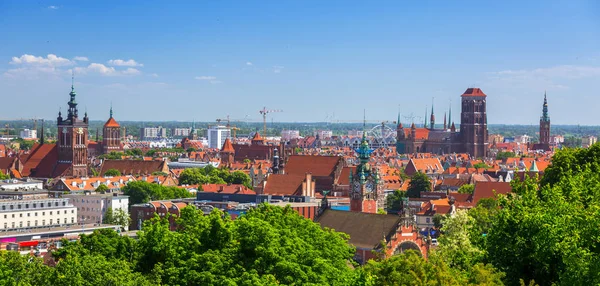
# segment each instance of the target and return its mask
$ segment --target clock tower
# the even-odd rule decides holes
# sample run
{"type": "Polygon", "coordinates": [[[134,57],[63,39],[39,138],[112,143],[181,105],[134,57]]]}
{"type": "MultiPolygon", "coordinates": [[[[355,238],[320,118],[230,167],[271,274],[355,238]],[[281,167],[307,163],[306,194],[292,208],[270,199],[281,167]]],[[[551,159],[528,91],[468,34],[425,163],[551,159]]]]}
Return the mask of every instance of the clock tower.
{"type": "Polygon", "coordinates": [[[70,166],[65,175],[75,177],[82,177],[88,175],[87,158],[88,160],[88,117],[86,112],[83,119],[79,119],[76,98],[76,93],[72,84],[72,89],[70,93],[70,99],[68,103],[69,108],[67,116],[64,120],[60,111],[57,119],[58,135],[57,133],[58,161],[59,164],[69,164],[70,166]]]}
{"type": "Polygon", "coordinates": [[[366,139],[366,134],[363,132],[363,137],[360,145],[356,152],[358,155],[359,163],[354,174],[350,173],[350,211],[370,213],[377,213],[378,208],[384,208],[384,204],[383,183],[379,176],[378,172],[370,166],[369,162],[370,156],[372,152],[366,139]]]}

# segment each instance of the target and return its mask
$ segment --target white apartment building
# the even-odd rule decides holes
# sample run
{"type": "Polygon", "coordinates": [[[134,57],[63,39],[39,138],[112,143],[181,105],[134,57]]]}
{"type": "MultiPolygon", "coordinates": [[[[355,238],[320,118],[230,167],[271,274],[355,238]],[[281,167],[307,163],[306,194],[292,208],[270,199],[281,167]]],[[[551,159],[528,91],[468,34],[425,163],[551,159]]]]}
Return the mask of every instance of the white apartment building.
{"type": "Polygon", "coordinates": [[[157,139],[162,138],[166,138],[166,129],[160,126],[156,127],[144,127],[140,128],[140,140],[157,139]]]}
{"type": "Polygon", "coordinates": [[[329,139],[333,136],[333,132],[330,130],[318,130],[313,133],[314,136],[318,136],[320,140],[321,139],[329,139]]]}
{"type": "Polygon", "coordinates": [[[299,130],[282,130],[281,133],[281,140],[284,141],[290,141],[290,140],[299,138],[300,136],[299,130]]]}
{"type": "Polygon", "coordinates": [[[62,197],[68,198],[77,209],[78,217],[78,221],[82,223],[102,223],[102,220],[108,208],[112,208],[113,212],[120,208],[129,216],[128,210],[129,196],[113,194],[114,195],[108,194],[104,195],[100,194],[90,195],[85,195],[74,194],[70,195],[65,195],[62,197]]]}
{"type": "Polygon", "coordinates": [[[23,139],[37,139],[37,130],[26,129],[22,129],[24,130],[20,131],[20,135],[19,137],[23,139]]]}
{"type": "Polygon", "coordinates": [[[211,126],[208,130],[208,140],[209,148],[215,148],[220,149],[223,145],[225,141],[225,140],[231,136],[231,132],[230,128],[223,126],[211,126]]]}
{"type": "Polygon", "coordinates": [[[191,128],[172,128],[171,132],[171,136],[174,137],[185,137],[189,136],[190,132],[191,132],[191,128]]]}
{"type": "Polygon", "coordinates": [[[0,190],[28,190],[43,189],[43,181],[39,180],[27,179],[10,179],[6,180],[0,181],[0,190]]]}
{"type": "Polygon", "coordinates": [[[71,204],[68,199],[63,198],[59,199],[43,198],[39,199],[5,200],[0,200],[0,230],[11,230],[32,228],[41,227],[58,226],[77,224],[77,208],[71,204]]]}
{"type": "Polygon", "coordinates": [[[597,141],[597,137],[593,136],[586,136],[582,137],[582,147],[587,148],[596,143],[597,141]]]}

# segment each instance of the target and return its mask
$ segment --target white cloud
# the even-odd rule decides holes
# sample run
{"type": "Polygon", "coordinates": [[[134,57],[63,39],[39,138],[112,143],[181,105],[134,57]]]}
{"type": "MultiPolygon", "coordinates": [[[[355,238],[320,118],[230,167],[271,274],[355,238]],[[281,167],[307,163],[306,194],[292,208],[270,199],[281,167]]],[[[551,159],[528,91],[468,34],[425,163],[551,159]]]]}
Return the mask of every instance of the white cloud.
{"type": "Polygon", "coordinates": [[[283,66],[273,66],[273,72],[276,73],[281,73],[284,68],[283,66]]]}
{"type": "Polygon", "coordinates": [[[569,83],[580,80],[589,80],[600,76],[600,67],[591,66],[560,65],[551,67],[531,69],[511,70],[506,70],[488,73],[487,85],[494,87],[503,88],[510,87],[510,88],[534,90],[538,92],[541,90],[563,90],[569,88],[569,83]]]}
{"type": "Polygon", "coordinates": [[[104,76],[128,76],[137,75],[141,73],[138,69],[132,68],[128,68],[124,70],[118,70],[113,67],[109,67],[103,64],[97,63],[92,63],[86,67],[75,67],[74,71],[77,74],[98,74],[104,76]]]}
{"type": "Polygon", "coordinates": [[[149,75],[149,76],[156,78],[160,76],[156,73],[153,73],[149,75]]]}
{"type": "Polygon", "coordinates": [[[59,9],[59,7],[57,6],[48,6],[48,9],[55,10],[59,9]]]}
{"type": "Polygon", "coordinates": [[[126,60],[118,59],[114,59],[116,60],[109,60],[108,63],[109,65],[116,66],[120,66],[137,67],[141,67],[144,65],[140,63],[139,63],[132,59],[126,60]]]}
{"type": "Polygon", "coordinates": [[[194,78],[198,80],[206,81],[210,82],[212,84],[219,84],[223,82],[218,80],[217,79],[217,78],[213,76],[198,76],[194,78]]]}
{"type": "Polygon", "coordinates": [[[195,79],[200,80],[208,81],[212,80],[216,80],[216,77],[212,76],[198,76],[196,77],[195,78],[195,79]]]}
{"type": "Polygon", "coordinates": [[[46,58],[39,56],[37,57],[32,55],[26,54],[21,55],[23,56],[17,57],[13,57],[9,64],[18,65],[34,65],[57,66],[65,66],[72,65],[75,63],[70,60],[65,58],[59,57],[53,54],[48,54],[46,58]]]}
{"type": "Polygon", "coordinates": [[[248,66],[252,66],[254,64],[251,62],[246,62],[247,67],[248,66]]]}
{"type": "Polygon", "coordinates": [[[81,56],[77,56],[72,59],[75,61],[88,61],[90,60],[86,57],[81,56]]]}

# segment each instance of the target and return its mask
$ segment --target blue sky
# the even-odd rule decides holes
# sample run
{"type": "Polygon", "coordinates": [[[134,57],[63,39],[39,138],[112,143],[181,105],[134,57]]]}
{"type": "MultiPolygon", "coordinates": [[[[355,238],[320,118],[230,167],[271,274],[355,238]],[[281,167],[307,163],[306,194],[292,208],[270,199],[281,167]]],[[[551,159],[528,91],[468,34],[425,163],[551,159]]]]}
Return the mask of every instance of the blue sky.
{"type": "Polygon", "coordinates": [[[538,124],[544,90],[548,92],[552,124],[600,125],[598,94],[600,87],[600,2],[592,1],[198,1],[0,1],[0,101],[3,106],[0,118],[55,118],[59,107],[65,108],[71,83],[71,70],[76,71],[75,85],[81,109],[87,109],[91,120],[105,120],[112,101],[117,120],[150,120],[209,121],[228,115],[234,119],[259,120],[261,107],[284,110],[273,114],[273,121],[306,122],[332,120],[361,120],[363,108],[371,120],[395,120],[399,109],[405,116],[402,121],[411,121],[409,114],[422,119],[426,106],[430,109],[434,97],[438,123],[452,101],[454,121],[458,121],[460,95],[467,87],[481,87],[488,96],[488,122],[492,124],[538,124]]]}

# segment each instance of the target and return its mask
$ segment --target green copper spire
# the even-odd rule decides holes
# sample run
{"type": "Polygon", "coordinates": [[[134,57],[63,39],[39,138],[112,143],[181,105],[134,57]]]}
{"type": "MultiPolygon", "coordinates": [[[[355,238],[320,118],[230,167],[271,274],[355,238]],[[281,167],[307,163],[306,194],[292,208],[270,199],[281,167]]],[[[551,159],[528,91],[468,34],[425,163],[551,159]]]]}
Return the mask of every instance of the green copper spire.
{"type": "Polygon", "coordinates": [[[366,136],[366,114],[363,123],[363,136],[359,148],[355,150],[358,155],[359,160],[359,164],[356,169],[357,175],[360,179],[362,184],[364,181],[366,176],[369,174],[370,170],[369,164],[370,156],[373,150],[369,146],[366,136]]]}
{"type": "Polygon", "coordinates": [[[533,160],[532,164],[529,170],[531,172],[539,172],[539,169],[538,168],[535,160],[533,160]]]}
{"type": "Polygon", "coordinates": [[[113,118],[113,112],[112,103],[111,101],[110,112],[110,118],[113,118]]]}
{"type": "Polygon", "coordinates": [[[549,122],[550,120],[550,118],[548,114],[548,105],[547,100],[546,93],[545,91],[544,98],[543,109],[543,113],[541,119],[541,121],[545,122],[549,122]]]}

